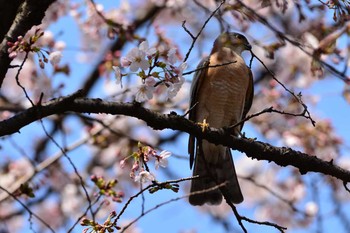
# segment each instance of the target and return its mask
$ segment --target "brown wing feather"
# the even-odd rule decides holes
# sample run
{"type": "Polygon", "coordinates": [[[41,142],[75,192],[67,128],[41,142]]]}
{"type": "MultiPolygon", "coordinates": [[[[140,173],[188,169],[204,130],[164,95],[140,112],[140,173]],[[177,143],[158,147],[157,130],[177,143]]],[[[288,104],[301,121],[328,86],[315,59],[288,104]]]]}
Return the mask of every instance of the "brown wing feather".
{"type": "MultiPolygon", "coordinates": [[[[254,95],[254,89],[253,76],[251,71],[249,68],[249,83],[248,88],[246,94],[244,108],[242,117],[242,121],[245,118],[250,109],[251,108],[254,95]]],[[[243,128],[244,122],[241,126],[241,130],[243,128]]]]}
{"type": "MultiPolygon", "coordinates": [[[[199,91],[203,81],[203,77],[207,72],[208,68],[204,68],[202,67],[207,67],[209,64],[209,57],[207,57],[203,59],[202,60],[197,67],[198,70],[196,72],[193,79],[191,89],[190,103],[189,110],[190,108],[189,115],[189,120],[194,121],[196,121],[196,109],[195,105],[197,104],[198,89],[199,91]],[[199,68],[203,68],[204,69],[199,69],[199,68]]],[[[188,152],[190,156],[190,168],[192,168],[194,160],[195,152],[195,137],[191,135],[189,136],[188,151],[188,152]]]]}

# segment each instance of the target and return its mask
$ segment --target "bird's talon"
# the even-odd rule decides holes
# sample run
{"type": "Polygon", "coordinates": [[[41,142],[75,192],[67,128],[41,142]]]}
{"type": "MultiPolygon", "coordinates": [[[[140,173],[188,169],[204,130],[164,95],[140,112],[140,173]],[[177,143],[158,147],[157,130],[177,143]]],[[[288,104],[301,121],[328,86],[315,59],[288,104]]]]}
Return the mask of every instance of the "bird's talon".
{"type": "Polygon", "coordinates": [[[206,119],[204,119],[203,122],[199,123],[197,123],[200,127],[201,125],[202,131],[202,132],[206,132],[204,131],[209,128],[209,123],[206,122],[206,119]]]}

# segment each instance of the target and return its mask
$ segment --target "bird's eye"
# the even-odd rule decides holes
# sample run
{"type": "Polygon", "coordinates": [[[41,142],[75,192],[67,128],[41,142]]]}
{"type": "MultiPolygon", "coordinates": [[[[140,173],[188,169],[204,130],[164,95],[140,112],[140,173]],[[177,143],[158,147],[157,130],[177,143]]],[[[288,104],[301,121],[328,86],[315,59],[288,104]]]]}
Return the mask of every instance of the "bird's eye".
{"type": "Polygon", "coordinates": [[[242,40],[243,38],[243,36],[239,34],[235,34],[235,37],[238,39],[242,40]]]}

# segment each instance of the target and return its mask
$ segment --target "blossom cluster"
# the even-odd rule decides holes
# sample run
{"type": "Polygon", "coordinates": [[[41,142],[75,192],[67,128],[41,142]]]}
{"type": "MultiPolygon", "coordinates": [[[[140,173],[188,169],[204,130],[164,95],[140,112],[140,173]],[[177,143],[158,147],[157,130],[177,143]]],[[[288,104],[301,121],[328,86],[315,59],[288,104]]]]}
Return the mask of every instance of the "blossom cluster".
{"type": "Polygon", "coordinates": [[[88,226],[81,232],[85,233],[91,232],[114,232],[114,230],[120,230],[120,227],[117,226],[116,221],[117,213],[114,211],[112,211],[108,216],[106,220],[101,224],[92,219],[89,219],[85,217],[82,218],[80,222],[80,225],[84,226],[88,226]]]}
{"type": "MultiPolygon", "coordinates": [[[[139,46],[131,49],[126,56],[121,58],[121,66],[129,68],[131,72],[137,72],[136,74],[142,79],[142,83],[138,88],[135,97],[135,101],[142,102],[152,99],[155,92],[159,92],[161,87],[166,87],[166,95],[167,99],[171,99],[175,97],[185,81],[183,75],[183,71],[187,68],[187,64],[183,63],[176,65],[177,61],[176,48],[170,48],[164,57],[160,56],[160,52],[153,47],[149,47],[148,41],[143,41],[139,46]]],[[[122,77],[127,74],[122,74],[120,67],[114,65],[113,68],[116,78],[118,84],[122,85],[122,77]]]]}
{"type": "Polygon", "coordinates": [[[59,51],[55,51],[51,53],[45,50],[41,49],[37,42],[40,38],[44,36],[45,33],[39,29],[36,29],[33,35],[28,38],[30,39],[27,39],[22,36],[18,36],[16,41],[12,42],[9,41],[7,42],[9,58],[13,59],[17,57],[19,53],[28,53],[32,52],[36,53],[39,57],[39,64],[42,69],[45,67],[45,63],[49,63],[49,60],[52,65],[57,65],[60,61],[62,57],[62,53],[59,51]],[[48,55],[48,59],[47,57],[46,55],[48,55]]]}
{"type": "Polygon", "coordinates": [[[116,202],[121,202],[124,195],[124,193],[122,192],[118,192],[113,189],[118,182],[117,180],[113,180],[107,181],[102,177],[100,176],[92,175],[91,177],[91,181],[98,187],[100,196],[101,195],[105,195],[113,198],[111,199],[116,202]]]}
{"type": "Polygon", "coordinates": [[[158,154],[156,150],[149,146],[145,146],[138,142],[138,150],[120,162],[120,166],[124,169],[126,161],[131,158],[133,159],[133,164],[131,169],[130,176],[135,182],[139,182],[144,183],[150,181],[155,181],[155,175],[150,172],[148,168],[147,163],[151,159],[155,159],[155,169],[158,169],[160,167],[167,167],[168,163],[168,158],[171,156],[171,152],[163,151],[158,154]]]}

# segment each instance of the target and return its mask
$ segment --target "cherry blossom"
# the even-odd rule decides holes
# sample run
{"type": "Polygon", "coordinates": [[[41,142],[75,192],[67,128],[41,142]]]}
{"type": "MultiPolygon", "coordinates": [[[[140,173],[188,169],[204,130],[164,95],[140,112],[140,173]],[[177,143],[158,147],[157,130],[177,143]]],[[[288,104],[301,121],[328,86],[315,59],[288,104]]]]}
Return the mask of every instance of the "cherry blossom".
{"type": "Polygon", "coordinates": [[[176,72],[179,78],[182,78],[183,72],[188,66],[186,62],[182,62],[184,63],[181,63],[179,67],[175,69],[175,74],[176,72]]]}
{"type": "Polygon", "coordinates": [[[113,68],[116,80],[116,84],[119,85],[120,83],[121,87],[123,87],[122,84],[122,76],[120,68],[117,66],[112,66],[112,68],[113,68]]]}
{"type": "Polygon", "coordinates": [[[151,99],[153,98],[153,92],[155,88],[156,87],[145,85],[147,84],[144,84],[140,85],[137,92],[136,93],[135,97],[135,101],[140,103],[151,99]]]}
{"type": "Polygon", "coordinates": [[[167,167],[168,163],[168,159],[171,155],[171,152],[165,150],[161,152],[156,158],[155,164],[155,168],[158,169],[159,167],[160,166],[164,168],[167,167]]]}
{"type": "Polygon", "coordinates": [[[126,163],[125,159],[124,159],[122,160],[121,160],[119,164],[121,168],[124,168],[126,163]]]}
{"type": "Polygon", "coordinates": [[[136,176],[135,177],[134,181],[137,182],[145,183],[149,181],[154,181],[155,179],[154,175],[147,171],[142,171],[136,176]]]}
{"type": "Polygon", "coordinates": [[[56,52],[51,52],[49,56],[49,60],[52,65],[56,65],[60,63],[58,62],[60,62],[63,55],[62,55],[61,51],[54,51],[56,52]]]}
{"type": "Polygon", "coordinates": [[[147,41],[143,41],[139,46],[139,50],[144,51],[147,56],[151,56],[155,54],[158,51],[153,47],[150,48],[148,43],[147,41]]]}
{"type": "Polygon", "coordinates": [[[66,43],[63,41],[57,41],[56,43],[55,41],[54,48],[56,50],[61,51],[66,48],[66,43]]]}
{"type": "Polygon", "coordinates": [[[127,57],[122,57],[121,60],[121,65],[122,67],[126,67],[130,66],[131,62],[132,61],[129,61],[127,57]]]}
{"type": "Polygon", "coordinates": [[[182,63],[179,67],[174,69],[176,74],[177,74],[177,79],[174,83],[170,83],[168,84],[169,86],[167,90],[167,95],[168,99],[171,99],[175,97],[181,88],[185,81],[185,79],[182,75],[184,70],[187,68],[187,64],[186,63],[182,63]]]}
{"type": "Polygon", "coordinates": [[[317,213],[319,209],[318,205],[314,202],[307,202],[305,206],[305,210],[308,215],[311,216],[315,216],[317,213]]]}
{"type": "Polygon", "coordinates": [[[135,47],[130,50],[127,54],[126,57],[124,57],[120,60],[124,61],[121,63],[125,66],[128,64],[127,61],[129,62],[130,69],[132,72],[136,72],[140,67],[143,70],[147,70],[149,67],[149,63],[147,59],[146,61],[145,55],[146,57],[147,53],[152,53],[153,51],[153,49],[149,49],[148,47],[148,43],[144,41],[144,42],[141,43],[139,47],[135,47]]]}
{"type": "Polygon", "coordinates": [[[171,64],[175,64],[177,62],[177,58],[176,53],[177,49],[175,48],[171,48],[168,52],[167,57],[167,61],[171,64]]]}

